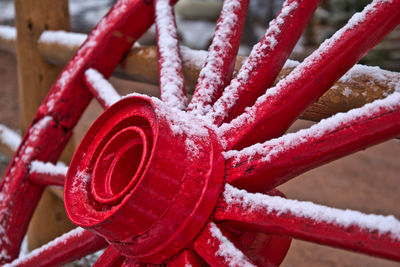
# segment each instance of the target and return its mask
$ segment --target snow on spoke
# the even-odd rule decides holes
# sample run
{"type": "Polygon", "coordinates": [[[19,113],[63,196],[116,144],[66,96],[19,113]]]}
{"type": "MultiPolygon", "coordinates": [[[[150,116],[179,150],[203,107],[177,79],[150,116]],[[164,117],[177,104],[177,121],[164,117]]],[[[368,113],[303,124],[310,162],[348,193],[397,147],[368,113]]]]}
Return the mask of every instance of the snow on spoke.
{"type": "Polygon", "coordinates": [[[155,21],[157,36],[158,55],[159,75],[159,82],[161,99],[170,105],[182,110],[186,109],[187,101],[182,66],[182,62],[180,54],[175,18],[173,7],[169,0],[155,0],[155,21]]]}
{"type": "Polygon", "coordinates": [[[194,244],[194,249],[209,265],[214,266],[246,267],[255,267],[255,265],[228,239],[214,223],[209,223],[203,230],[197,238],[194,244]]]}
{"type": "Polygon", "coordinates": [[[320,0],[305,1],[293,0],[287,0],[284,4],[280,13],[270,24],[263,38],[258,44],[253,47],[249,57],[240,70],[237,76],[224,91],[221,98],[217,101],[209,115],[218,126],[225,120],[229,120],[242,113],[247,106],[254,104],[257,98],[264,93],[266,89],[272,85],[312,15],[320,0]]]}
{"type": "Polygon", "coordinates": [[[375,45],[400,22],[400,0],[384,1],[375,0],[360,13],[356,13],[345,26],[329,39],[324,42],[314,53],[307,58],[273,88],[269,89],[263,96],[259,97],[254,105],[229,123],[223,124],[220,129],[222,137],[227,141],[227,148],[237,148],[242,147],[282,135],[292,123],[306,108],[326,91],[368,51],[375,45]]]}
{"type": "Polygon", "coordinates": [[[277,196],[270,196],[258,193],[254,194],[238,189],[227,184],[215,214],[217,220],[230,222],[238,226],[257,231],[287,235],[297,238],[327,245],[339,247],[396,260],[400,260],[400,221],[393,216],[386,216],[362,213],[358,211],[337,209],[302,201],[290,200],[277,196]]]}
{"type": "Polygon", "coordinates": [[[94,69],[89,69],[85,71],[85,81],[88,88],[94,96],[105,109],[121,99],[121,97],[116,91],[112,85],[107,81],[101,73],[94,69]]]}
{"type": "Polygon", "coordinates": [[[382,100],[377,100],[360,108],[352,110],[346,113],[340,113],[321,121],[309,128],[301,130],[295,133],[290,133],[278,138],[260,144],[256,144],[238,151],[234,150],[225,152],[226,164],[226,178],[229,183],[251,190],[271,189],[308,170],[336,159],[394,137],[400,133],[400,92],[396,92],[382,100]]]}
{"type": "Polygon", "coordinates": [[[93,253],[103,248],[108,244],[105,239],[93,233],[79,227],[57,238],[45,245],[32,251],[24,257],[15,260],[9,264],[3,265],[8,267],[15,266],[21,267],[26,266],[59,266],[81,258],[82,257],[93,253]]]}
{"type": "Polygon", "coordinates": [[[195,92],[189,107],[195,114],[204,115],[210,110],[212,105],[222,93],[224,87],[228,84],[231,79],[235,63],[236,57],[249,4],[249,0],[225,0],[222,9],[220,17],[217,24],[211,46],[210,46],[206,63],[199,75],[198,83],[196,86],[195,92]]]}
{"type": "Polygon", "coordinates": [[[16,151],[18,147],[21,142],[21,137],[19,134],[5,126],[1,124],[0,125],[0,142],[8,147],[13,151],[16,151]]]}
{"type": "Polygon", "coordinates": [[[37,184],[46,185],[53,185],[64,186],[65,177],[69,168],[63,163],[59,161],[56,165],[49,162],[33,161],[31,164],[30,175],[30,180],[37,184]]]}

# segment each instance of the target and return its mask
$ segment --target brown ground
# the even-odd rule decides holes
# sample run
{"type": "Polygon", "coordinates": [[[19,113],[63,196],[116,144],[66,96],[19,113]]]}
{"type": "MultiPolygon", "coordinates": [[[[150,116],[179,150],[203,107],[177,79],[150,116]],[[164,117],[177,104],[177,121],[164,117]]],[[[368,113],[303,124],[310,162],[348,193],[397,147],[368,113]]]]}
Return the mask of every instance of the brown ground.
{"type": "MultiPolygon", "coordinates": [[[[394,214],[400,219],[400,190],[398,185],[400,177],[400,145],[398,141],[393,140],[383,144],[334,162],[309,172],[280,187],[287,197],[302,200],[307,200],[335,207],[357,209],[365,212],[383,214],[394,214]]],[[[400,266],[400,264],[353,253],[295,240],[292,244],[291,248],[282,266],[400,266]]],[[[0,122],[14,129],[18,129],[17,81],[15,60],[14,56],[0,51],[0,122]]],[[[0,154],[0,174],[4,173],[7,159],[0,154]]],[[[294,128],[305,127],[308,122],[298,122],[294,128]]]]}

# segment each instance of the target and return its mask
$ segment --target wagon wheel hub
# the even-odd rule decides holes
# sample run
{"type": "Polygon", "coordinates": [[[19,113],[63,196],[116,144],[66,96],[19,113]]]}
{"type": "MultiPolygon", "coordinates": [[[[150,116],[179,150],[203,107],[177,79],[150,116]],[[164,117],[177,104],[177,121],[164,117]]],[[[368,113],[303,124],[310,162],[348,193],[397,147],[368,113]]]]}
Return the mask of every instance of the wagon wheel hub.
{"type": "Polygon", "coordinates": [[[104,237],[116,247],[123,255],[147,262],[162,262],[182,249],[196,236],[208,220],[215,206],[223,185],[224,175],[224,159],[222,153],[222,148],[214,131],[201,120],[168,107],[160,101],[133,96],[123,99],[100,116],[85,136],[73,158],[67,177],[65,191],[65,200],[67,212],[73,223],[95,232],[104,237]]]}

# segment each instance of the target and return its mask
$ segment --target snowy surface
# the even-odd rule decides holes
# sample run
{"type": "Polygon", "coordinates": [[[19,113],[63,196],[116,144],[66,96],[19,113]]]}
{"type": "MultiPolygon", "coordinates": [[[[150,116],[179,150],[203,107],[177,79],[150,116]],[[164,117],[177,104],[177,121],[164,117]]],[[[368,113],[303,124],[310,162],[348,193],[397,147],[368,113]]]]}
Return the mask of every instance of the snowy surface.
{"type": "MultiPolygon", "coordinates": [[[[399,73],[390,71],[384,70],[376,66],[369,66],[361,65],[357,64],[344,75],[340,78],[339,82],[344,83],[350,83],[357,80],[362,80],[366,86],[373,86],[376,88],[375,84],[386,84],[390,88],[394,88],[395,92],[400,92],[400,77],[399,73]],[[368,77],[367,81],[364,80],[368,77]]],[[[344,96],[349,97],[355,93],[349,87],[345,87],[342,93],[344,96]]],[[[334,85],[331,90],[337,90],[339,86],[334,85]]]]}
{"type": "Polygon", "coordinates": [[[16,40],[16,29],[14,27],[8,26],[0,25],[0,38],[2,38],[8,40],[16,40]]]}
{"type": "Polygon", "coordinates": [[[79,46],[77,47],[81,46],[86,39],[88,35],[81,33],[77,33],[62,31],[46,31],[41,34],[41,35],[38,41],[38,42],[50,44],[52,43],[56,43],[73,48],[79,46]]]}
{"type": "Polygon", "coordinates": [[[67,174],[68,168],[64,163],[60,162],[56,164],[54,164],[49,162],[33,161],[31,164],[31,172],[35,172],[37,173],[49,175],[61,175],[65,176],[67,174]]]}
{"type": "Polygon", "coordinates": [[[363,230],[371,232],[377,231],[381,235],[389,234],[394,239],[400,241],[400,221],[392,215],[387,216],[371,214],[366,214],[356,211],[347,209],[345,210],[328,207],[308,202],[287,199],[277,196],[270,196],[258,193],[248,193],[247,191],[238,189],[226,183],[224,194],[223,192],[224,199],[228,205],[240,205],[244,208],[250,211],[255,210],[260,210],[267,213],[277,213],[277,215],[286,214],[291,214],[300,217],[311,219],[319,222],[323,222],[332,224],[346,228],[350,228],[352,226],[356,226],[363,230]]]}
{"type": "Polygon", "coordinates": [[[0,124],[0,142],[4,144],[10,148],[14,151],[16,151],[18,147],[21,142],[21,137],[19,134],[5,126],[0,124]]]}
{"type": "Polygon", "coordinates": [[[221,257],[224,259],[224,263],[228,266],[235,267],[256,267],[252,263],[248,261],[246,256],[238,249],[234,245],[233,243],[224,236],[220,230],[214,223],[210,223],[210,229],[211,235],[219,241],[219,247],[217,251],[216,250],[216,255],[221,257]]]}
{"type": "Polygon", "coordinates": [[[92,69],[89,69],[85,71],[85,76],[88,82],[92,85],[92,90],[93,88],[96,92],[96,96],[100,98],[100,102],[104,103],[105,106],[108,107],[120,100],[121,98],[114,88],[111,83],[110,83],[105,79],[103,75],[96,70],[92,69]]]}
{"type": "Polygon", "coordinates": [[[165,102],[172,106],[182,110],[186,108],[187,100],[185,93],[185,88],[183,76],[182,65],[180,54],[174,15],[173,8],[169,3],[169,0],[156,0],[156,16],[155,21],[157,33],[157,42],[159,54],[159,74],[161,97],[165,102]]]}
{"type": "Polygon", "coordinates": [[[279,153],[285,152],[310,140],[314,140],[328,133],[337,131],[347,123],[356,122],[357,120],[371,118],[385,112],[390,112],[394,110],[400,110],[400,93],[396,92],[381,100],[377,100],[358,109],[354,109],[346,113],[339,113],[327,119],[322,120],[318,123],[307,129],[303,129],[295,133],[290,133],[278,138],[273,139],[266,142],[253,145],[240,151],[232,150],[224,153],[226,159],[232,159],[234,163],[240,161],[243,157],[249,161],[256,156],[267,162],[272,160],[279,155],[279,153]]]}

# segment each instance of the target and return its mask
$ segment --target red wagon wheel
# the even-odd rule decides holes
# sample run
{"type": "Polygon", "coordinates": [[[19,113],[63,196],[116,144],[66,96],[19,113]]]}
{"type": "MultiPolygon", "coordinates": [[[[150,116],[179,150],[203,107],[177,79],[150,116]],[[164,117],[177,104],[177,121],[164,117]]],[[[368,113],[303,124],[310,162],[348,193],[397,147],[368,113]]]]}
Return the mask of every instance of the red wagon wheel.
{"type": "Polygon", "coordinates": [[[165,264],[171,266],[200,266],[205,263],[214,266],[278,266],[286,254],[292,237],[400,261],[400,222],[392,216],[367,215],[356,211],[334,209],[310,203],[286,199],[275,187],[312,168],[394,137],[400,133],[400,93],[394,93],[386,98],[343,114],[338,114],[307,129],[291,134],[283,134],[306,108],[326,91],[368,51],[400,22],[400,0],[374,1],[350,20],[348,24],[323,44],[288,76],[275,86],[271,86],[318,4],[318,0],[287,0],[277,18],[270,25],[263,39],[255,46],[236,78],[230,80],[249,0],[225,0],[205,65],[201,72],[192,101],[188,105],[184,85],[172,3],[168,0],[142,1],[120,0],[100,22],[64,70],[39,109],[8,169],[0,186],[0,257],[3,264],[16,258],[30,218],[46,185],[64,184],[63,175],[53,171],[50,162],[56,162],[81,114],[93,96],[107,109],[91,127],[75,153],[65,181],[64,197],[66,209],[71,221],[81,227],[60,237],[25,257],[12,262],[16,266],[51,266],[63,264],[108,246],[95,266],[132,266],[165,264]],[[154,20],[157,28],[161,100],[140,95],[131,95],[120,99],[103,77],[109,77],[133,42],[150,27],[154,20]],[[39,175],[31,162],[45,162],[47,176],[39,175]]]}

